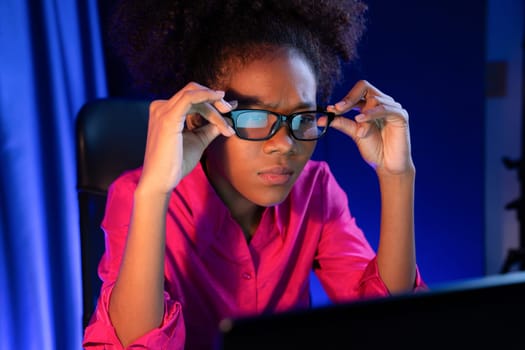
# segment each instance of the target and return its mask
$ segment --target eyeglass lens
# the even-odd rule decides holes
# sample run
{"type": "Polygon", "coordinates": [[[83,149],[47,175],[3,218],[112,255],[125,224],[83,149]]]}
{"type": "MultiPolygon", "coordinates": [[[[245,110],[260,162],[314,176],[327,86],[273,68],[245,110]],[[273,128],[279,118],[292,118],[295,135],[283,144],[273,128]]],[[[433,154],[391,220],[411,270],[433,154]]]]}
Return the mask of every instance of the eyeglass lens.
{"type": "MultiPolygon", "coordinates": [[[[241,110],[235,113],[236,118],[234,118],[237,131],[240,137],[248,139],[262,139],[267,138],[273,135],[281,125],[280,117],[272,112],[261,110],[241,110]]],[[[314,140],[320,137],[325,132],[325,127],[321,127],[317,125],[317,121],[321,116],[325,116],[325,113],[317,112],[306,112],[304,113],[294,114],[289,124],[292,134],[295,138],[305,140],[314,140]]]]}

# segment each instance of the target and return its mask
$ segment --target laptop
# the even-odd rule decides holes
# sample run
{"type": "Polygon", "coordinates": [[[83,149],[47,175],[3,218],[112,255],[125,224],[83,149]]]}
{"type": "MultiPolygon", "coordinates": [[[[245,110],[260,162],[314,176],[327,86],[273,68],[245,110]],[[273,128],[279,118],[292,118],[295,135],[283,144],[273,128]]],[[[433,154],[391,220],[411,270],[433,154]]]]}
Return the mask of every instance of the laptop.
{"type": "Polygon", "coordinates": [[[508,274],[486,277],[441,285],[428,291],[326,306],[303,310],[235,319],[223,320],[217,337],[217,350],[260,349],[270,350],[293,349],[418,349],[456,349],[488,348],[493,349],[525,349],[525,272],[514,272],[508,274]]]}

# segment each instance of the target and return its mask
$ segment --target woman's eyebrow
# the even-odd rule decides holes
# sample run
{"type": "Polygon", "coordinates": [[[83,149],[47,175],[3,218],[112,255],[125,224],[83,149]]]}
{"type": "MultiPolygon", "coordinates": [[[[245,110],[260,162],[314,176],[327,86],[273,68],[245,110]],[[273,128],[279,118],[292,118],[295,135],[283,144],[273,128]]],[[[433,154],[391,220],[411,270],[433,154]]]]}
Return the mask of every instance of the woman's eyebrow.
{"type": "Polygon", "coordinates": [[[264,109],[271,109],[275,107],[274,105],[265,104],[260,100],[256,98],[240,98],[242,99],[237,99],[238,105],[241,106],[255,106],[264,109]]]}
{"type": "Polygon", "coordinates": [[[233,101],[233,100],[237,101],[238,105],[241,106],[260,106],[262,107],[267,106],[256,96],[244,95],[232,90],[228,90],[227,92],[226,90],[226,95],[225,99],[229,101],[233,101]]]}

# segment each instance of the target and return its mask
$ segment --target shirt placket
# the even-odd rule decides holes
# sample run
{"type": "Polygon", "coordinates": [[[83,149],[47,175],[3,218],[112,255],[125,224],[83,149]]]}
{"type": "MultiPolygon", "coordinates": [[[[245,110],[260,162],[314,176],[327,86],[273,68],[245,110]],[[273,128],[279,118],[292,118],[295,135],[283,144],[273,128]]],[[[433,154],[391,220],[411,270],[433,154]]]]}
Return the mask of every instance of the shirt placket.
{"type": "Polygon", "coordinates": [[[257,312],[257,276],[253,262],[249,259],[243,263],[239,272],[239,283],[241,287],[239,291],[240,295],[240,306],[242,310],[249,313],[253,313],[257,312]]]}

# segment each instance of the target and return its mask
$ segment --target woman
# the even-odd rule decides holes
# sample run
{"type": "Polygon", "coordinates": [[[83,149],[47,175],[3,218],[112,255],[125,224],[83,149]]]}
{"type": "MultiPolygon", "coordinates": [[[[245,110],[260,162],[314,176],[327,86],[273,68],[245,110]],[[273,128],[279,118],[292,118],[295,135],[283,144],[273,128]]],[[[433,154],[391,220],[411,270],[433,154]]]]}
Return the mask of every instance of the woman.
{"type": "Polygon", "coordinates": [[[341,64],[356,58],[356,45],[363,32],[366,6],[359,1],[217,1],[150,1],[123,1],[115,12],[112,37],[137,81],[159,96],[151,104],[144,167],[127,172],[111,185],[103,227],[108,242],[99,269],[103,284],[97,309],[85,333],[85,348],[114,349],[133,346],[151,349],[212,349],[219,321],[226,317],[237,317],[309,307],[309,276],[312,266],[331,301],[339,302],[417,290],[424,287],[415,262],[413,215],[415,168],[411,159],[408,114],[399,103],[366,81],[358,81],[341,101],[325,106],[335,82],[340,78],[341,64]],[[381,193],[381,224],[378,251],[374,252],[349,211],[347,199],[325,162],[310,160],[317,140],[330,126],[353,138],[364,160],[376,170],[381,193]],[[352,120],[343,115],[354,108],[361,112],[352,120]]]}

